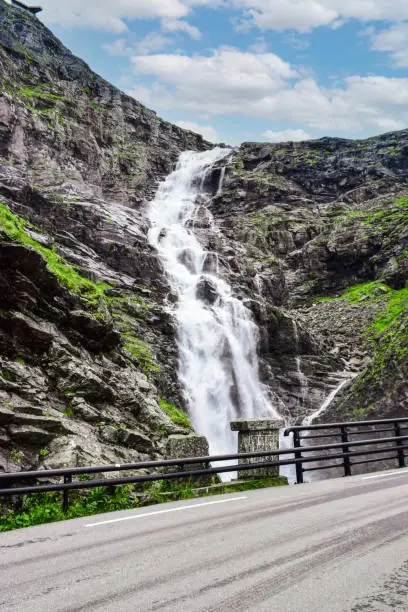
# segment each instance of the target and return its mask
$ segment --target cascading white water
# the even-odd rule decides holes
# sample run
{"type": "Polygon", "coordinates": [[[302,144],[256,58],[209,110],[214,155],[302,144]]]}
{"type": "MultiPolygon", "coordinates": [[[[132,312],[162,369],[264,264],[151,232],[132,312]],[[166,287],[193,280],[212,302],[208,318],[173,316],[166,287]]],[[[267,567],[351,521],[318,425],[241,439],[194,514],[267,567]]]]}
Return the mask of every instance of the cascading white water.
{"type": "Polygon", "coordinates": [[[308,425],[312,425],[315,419],[325,412],[334,400],[337,395],[346,384],[349,383],[352,377],[351,376],[341,381],[337,387],[333,389],[318,409],[314,412],[303,419],[302,425],[306,426],[308,425]]]}
{"type": "Polygon", "coordinates": [[[226,167],[225,166],[221,169],[220,180],[219,178],[219,183],[216,195],[217,196],[221,195],[223,187],[224,178],[225,178],[226,167]]]}
{"type": "MultiPolygon", "coordinates": [[[[148,212],[151,228],[148,240],[159,252],[171,285],[178,298],[175,313],[178,324],[178,343],[180,358],[180,378],[195,428],[209,439],[210,453],[219,454],[236,451],[234,435],[230,430],[229,422],[239,417],[279,416],[267,400],[263,387],[259,380],[257,352],[258,328],[252,321],[250,311],[234,296],[231,287],[219,274],[217,257],[202,246],[190,226],[194,221],[199,196],[199,208],[209,202],[210,197],[204,193],[205,178],[214,164],[224,158],[230,151],[220,148],[201,153],[187,152],[181,154],[175,171],[161,184],[148,212]]],[[[207,222],[213,224],[211,214],[207,209],[207,222]]],[[[219,194],[224,175],[222,171],[218,190],[219,194]]],[[[218,231],[213,225],[212,231],[218,231]]]]}
{"type": "MultiPolygon", "coordinates": [[[[345,379],[340,382],[330,393],[326,398],[318,409],[314,412],[303,419],[302,424],[303,426],[307,426],[312,425],[315,420],[320,416],[325,413],[336,397],[339,392],[351,381],[354,376],[349,374],[345,379]]],[[[309,482],[314,479],[313,478],[310,474],[304,481],[309,482]]],[[[311,432],[307,431],[303,431],[303,435],[307,435],[311,432]]]]}
{"type": "Polygon", "coordinates": [[[300,386],[301,390],[302,406],[304,406],[307,398],[308,390],[308,381],[305,375],[302,370],[302,362],[301,357],[299,353],[300,346],[300,342],[298,328],[297,324],[295,320],[293,320],[293,326],[295,342],[295,346],[297,355],[295,358],[296,368],[300,386]]]}

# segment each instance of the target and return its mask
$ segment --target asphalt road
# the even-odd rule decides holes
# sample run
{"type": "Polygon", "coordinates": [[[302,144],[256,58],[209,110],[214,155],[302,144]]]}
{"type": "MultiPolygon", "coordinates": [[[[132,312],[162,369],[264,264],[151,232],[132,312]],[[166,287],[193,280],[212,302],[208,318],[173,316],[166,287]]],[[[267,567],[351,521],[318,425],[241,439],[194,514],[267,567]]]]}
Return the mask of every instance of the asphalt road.
{"type": "Polygon", "coordinates": [[[408,611],[408,469],[394,472],[355,477],[172,503],[135,510],[79,519],[0,534],[0,611],[71,612],[77,611],[132,612],[152,610],[192,612],[196,611],[335,612],[408,611]]]}

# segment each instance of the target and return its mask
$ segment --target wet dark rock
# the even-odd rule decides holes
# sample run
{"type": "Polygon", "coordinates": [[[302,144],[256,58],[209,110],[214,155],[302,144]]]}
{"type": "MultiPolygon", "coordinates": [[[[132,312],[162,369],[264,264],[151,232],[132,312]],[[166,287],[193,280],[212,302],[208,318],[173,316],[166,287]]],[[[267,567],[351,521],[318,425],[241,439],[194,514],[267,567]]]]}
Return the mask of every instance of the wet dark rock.
{"type": "Polygon", "coordinates": [[[184,249],[180,254],[178,258],[178,261],[186,267],[190,272],[194,273],[195,271],[195,256],[192,250],[190,249],[184,249]]]}
{"type": "Polygon", "coordinates": [[[118,346],[121,341],[121,335],[114,327],[113,321],[104,321],[100,319],[96,319],[92,314],[79,310],[69,312],[68,319],[68,323],[70,330],[74,330],[82,336],[82,344],[89,350],[96,352],[108,351],[118,346]]]}
{"type": "Polygon", "coordinates": [[[16,345],[22,344],[34,353],[43,353],[49,350],[57,333],[53,325],[40,320],[36,320],[21,312],[9,311],[7,313],[0,315],[0,325],[3,331],[7,334],[10,339],[11,344],[16,345]]]}
{"type": "Polygon", "coordinates": [[[149,437],[140,432],[133,430],[121,430],[119,438],[121,444],[134,448],[140,451],[148,453],[151,446],[151,442],[149,437]]]}
{"type": "Polygon", "coordinates": [[[203,264],[203,272],[212,274],[216,274],[218,271],[218,254],[213,252],[210,252],[206,253],[205,258],[203,264]]]}
{"type": "Polygon", "coordinates": [[[215,303],[219,296],[218,295],[217,289],[215,285],[211,279],[204,277],[202,277],[197,285],[196,297],[201,300],[207,304],[211,305],[215,303]]]}
{"type": "Polygon", "coordinates": [[[76,395],[70,402],[70,409],[73,415],[77,418],[85,421],[89,423],[96,423],[100,421],[101,417],[100,412],[87,403],[85,399],[76,395]]]}
{"type": "Polygon", "coordinates": [[[8,429],[10,437],[17,446],[34,446],[38,448],[51,442],[55,436],[55,434],[47,429],[43,429],[34,425],[10,425],[8,429]]]}

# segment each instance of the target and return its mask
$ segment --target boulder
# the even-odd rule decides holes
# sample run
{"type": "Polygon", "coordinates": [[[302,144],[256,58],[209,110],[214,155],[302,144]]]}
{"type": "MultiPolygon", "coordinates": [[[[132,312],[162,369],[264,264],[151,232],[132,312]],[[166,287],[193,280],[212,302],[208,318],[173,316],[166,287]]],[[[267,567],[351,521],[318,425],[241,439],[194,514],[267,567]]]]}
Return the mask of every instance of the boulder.
{"type": "Polygon", "coordinates": [[[217,287],[213,281],[207,277],[202,277],[198,283],[196,293],[196,297],[204,302],[209,305],[213,305],[217,300],[219,296],[217,291],[217,287]]]}

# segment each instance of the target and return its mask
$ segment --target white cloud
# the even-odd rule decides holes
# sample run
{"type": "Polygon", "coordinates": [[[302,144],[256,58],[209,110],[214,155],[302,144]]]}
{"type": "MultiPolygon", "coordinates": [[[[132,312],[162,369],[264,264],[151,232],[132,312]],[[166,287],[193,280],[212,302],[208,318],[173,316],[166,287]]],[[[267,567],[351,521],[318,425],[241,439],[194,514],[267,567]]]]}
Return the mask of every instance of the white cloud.
{"type": "Polygon", "coordinates": [[[135,53],[142,55],[147,55],[153,52],[161,51],[167,46],[171,45],[173,41],[170,38],[163,35],[159,32],[150,32],[142,39],[131,46],[125,38],[117,39],[113,44],[105,44],[102,46],[110,55],[119,56],[130,56],[135,53]]]}
{"type": "MultiPolygon", "coordinates": [[[[102,48],[106,50],[110,55],[119,56],[147,55],[161,51],[167,47],[172,45],[174,41],[169,37],[157,31],[151,31],[144,38],[132,44],[125,38],[118,39],[112,43],[102,45],[102,48]]],[[[185,31],[193,38],[199,38],[201,35],[200,31],[183,20],[162,20],[162,27],[167,32],[185,31]]]]}
{"type": "Polygon", "coordinates": [[[248,5],[248,10],[249,22],[263,30],[280,30],[293,29],[302,32],[309,31],[311,28],[323,25],[327,25],[334,21],[338,17],[338,13],[330,8],[326,7],[320,2],[313,0],[276,0],[272,6],[270,2],[243,0],[243,4],[248,5]]]}
{"type": "Polygon", "coordinates": [[[183,0],[187,6],[196,7],[202,7],[204,6],[208,8],[228,8],[230,5],[230,0],[183,0]]]}
{"type": "Polygon", "coordinates": [[[306,133],[348,133],[352,135],[367,131],[380,131],[404,128],[408,123],[408,78],[391,78],[380,76],[352,76],[328,88],[321,88],[314,78],[301,73],[275,55],[245,53],[229,48],[222,48],[209,57],[200,55],[192,56],[164,54],[132,57],[134,70],[140,76],[148,76],[156,80],[151,88],[145,86],[134,89],[132,95],[158,110],[171,109],[185,110],[198,114],[221,115],[245,115],[273,121],[299,123],[306,133]]]}
{"type": "Polygon", "coordinates": [[[199,36],[197,28],[183,20],[194,8],[203,7],[218,9],[234,8],[241,12],[241,28],[255,26],[263,30],[275,30],[279,31],[291,29],[301,32],[306,32],[316,27],[322,26],[339,27],[349,19],[357,19],[363,22],[383,21],[400,22],[408,19],[408,2],[404,0],[114,0],[42,0],[44,10],[42,17],[46,23],[72,27],[83,27],[122,33],[128,30],[126,20],[145,19],[159,19],[170,20],[176,29],[170,31],[183,31],[194,38],[199,36]]]}
{"type": "Polygon", "coordinates": [[[202,135],[205,139],[211,142],[219,142],[220,138],[216,130],[213,126],[209,125],[201,125],[197,123],[190,121],[177,121],[176,125],[184,129],[189,130],[202,135]]]}
{"type": "Polygon", "coordinates": [[[246,17],[245,22],[266,30],[281,30],[292,29],[302,32],[308,31],[315,27],[323,26],[340,27],[347,19],[357,19],[363,22],[377,21],[381,20],[388,21],[402,21],[408,18],[408,2],[404,0],[272,0],[231,0],[233,6],[246,10],[246,17]]]}
{"type": "Polygon", "coordinates": [[[285,129],[287,130],[278,131],[266,130],[263,134],[264,137],[274,142],[299,141],[309,140],[313,138],[309,133],[301,129],[285,129]]]}
{"type": "Polygon", "coordinates": [[[371,120],[371,125],[376,128],[382,132],[387,132],[405,129],[408,127],[408,120],[398,120],[391,117],[376,117],[371,120]]]}
{"type": "Polygon", "coordinates": [[[179,107],[192,109],[201,113],[220,114],[245,113],[261,101],[271,95],[276,95],[285,88],[287,82],[300,76],[293,68],[274,54],[268,53],[256,54],[223,47],[209,56],[197,55],[190,57],[185,55],[161,54],[146,56],[136,56],[132,58],[134,71],[139,76],[147,76],[156,78],[155,90],[160,89],[160,98],[158,102],[161,108],[179,107]]]}
{"type": "Polygon", "coordinates": [[[68,0],[42,0],[43,11],[42,16],[44,21],[49,24],[56,24],[64,26],[90,28],[118,33],[127,31],[126,19],[132,20],[142,18],[169,18],[178,19],[186,16],[190,10],[187,4],[180,0],[114,0],[68,0]]]}
{"type": "Polygon", "coordinates": [[[212,108],[217,108],[221,105],[232,106],[244,104],[249,97],[257,99],[281,88],[285,79],[293,78],[297,75],[290,65],[273,54],[254,54],[242,52],[232,48],[223,47],[209,56],[198,55],[194,56],[164,54],[147,56],[136,56],[132,58],[134,71],[139,75],[153,75],[159,80],[172,86],[176,91],[176,98],[197,105],[202,111],[207,107],[209,112],[213,112],[212,108]]]}
{"type": "Polygon", "coordinates": [[[159,83],[153,83],[151,88],[141,84],[137,84],[132,87],[127,89],[126,93],[131,96],[144,105],[155,110],[171,108],[174,101],[170,99],[167,88],[159,83]]]}
{"type": "Polygon", "coordinates": [[[204,7],[213,8],[226,7],[230,4],[228,0],[99,0],[42,0],[41,4],[44,10],[40,17],[47,24],[52,25],[56,24],[67,27],[88,28],[107,31],[119,34],[128,31],[126,20],[145,19],[158,19],[175,20],[180,26],[175,29],[185,32],[194,38],[199,38],[199,30],[185,21],[178,22],[185,17],[196,7],[204,7]]]}
{"type": "Polygon", "coordinates": [[[196,40],[200,39],[203,36],[199,29],[193,26],[184,20],[176,19],[171,19],[167,18],[162,20],[162,29],[167,32],[176,32],[178,31],[187,33],[190,37],[196,40]]]}
{"type": "Polygon", "coordinates": [[[346,79],[346,83],[348,87],[348,91],[344,93],[344,97],[356,97],[363,102],[368,105],[376,106],[389,105],[396,108],[401,107],[408,107],[408,78],[391,78],[379,76],[362,77],[360,76],[354,76],[346,79]]]}
{"type": "Polygon", "coordinates": [[[118,39],[111,44],[105,44],[102,46],[110,55],[117,56],[124,56],[128,55],[132,53],[132,48],[128,44],[127,40],[124,38],[120,38],[122,39],[118,39]]]}
{"type": "Polygon", "coordinates": [[[323,0],[326,5],[332,5],[342,18],[354,18],[363,21],[377,21],[381,20],[390,21],[399,21],[408,18],[408,3],[404,0],[323,0]]]}
{"type": "Polygon", "coordinates": [[[401,67],[408,67],[408,22],[404,22],[393,26],[388,29],[372,35],[372,50],[389,52],[396,66],[401,67]]]}
{"type": "Polygon", "coordinates": [[[135,44],[132,51],[138,54],[145,55],[153,52],[157,52],[162,50],[168,45],[172,44],[172,40],[168,37],[164,36],[159,32],[150,32],[141,40],[136,43],[135,44]]]}
{"type": "Polygon", "coordinates": [[[293,87],[282,90],[277,94],[254,102],[252,112],[259,116],[280,121],[295,121],[304,125],[311,129],[328,133],[348,132],[352,134],[357,134],[365,129],[380,131],[384,129],[400,129],[408,125],[408,79],[354,76],[346,78],[342,88],[323,89],[312,79],[303,79],[293,87]]]}

